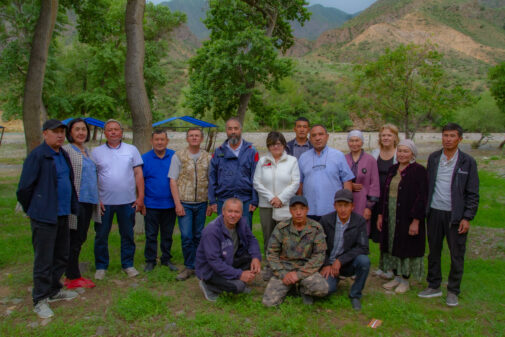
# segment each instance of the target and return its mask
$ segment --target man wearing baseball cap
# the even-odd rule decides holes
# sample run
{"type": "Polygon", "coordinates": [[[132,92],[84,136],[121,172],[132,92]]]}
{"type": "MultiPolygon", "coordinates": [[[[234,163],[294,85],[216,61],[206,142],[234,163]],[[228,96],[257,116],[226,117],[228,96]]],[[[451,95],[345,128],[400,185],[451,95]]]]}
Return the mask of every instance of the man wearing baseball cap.
{"type": "Polygon", "coordinates": [[[320,221],[326,235],[327,248],[323,265],[319,273],[327,280],[329,288],[329,293],[336,292],[339,280],[339,276],[356,276],[354,283],[351,288],[349,295],[353,309],[360,310],[362,293],[370,268],[368,238],[365,219],[360,215],[353,212],[353,193],[345,188],[336,192],[334,198],[334,205],[335,211],[323,216],[320,221]]]}
{"type": "Polygon", "coordinates": [[[47,303],[60,300],[71,300],[79,295],[75,292],[63,289],[60,279],[66,269],[69,252],[69,236],[68,215],[77,213],[78,208],[76,192],[73,183],[73,172],[68,154],[60,147],[64,144],[66,126],[56,119],[50,119],[43,124],[43,132],[44,142],[33,150],[25,160],[17,192],[17,199],[30,219],[32,234],[32,242],[34,250],[33,287],[32,294],[34,305],[34,311],[41,318],[48,318],[55,315],[47,303]]]}
{"type": "Polygon", "coordinates": [[[318,271],[321,267],[324,260],[326,249],[325,235],[323,229],[319,223],[307,217],[309,210],[307,199],[303,196],[293,196],[289,202],[289,208],[292,218],[286,221],[280,222],[273,231],[268,244],[267,257],[270,266],[274,274],[268,284],[263,297],[263,304],[268,307],[279,305],[292,287],[298,285],[304,303],[309,305],[313,303],[313,296],[322,297],[328,295],[328,284],[318,271]]]}

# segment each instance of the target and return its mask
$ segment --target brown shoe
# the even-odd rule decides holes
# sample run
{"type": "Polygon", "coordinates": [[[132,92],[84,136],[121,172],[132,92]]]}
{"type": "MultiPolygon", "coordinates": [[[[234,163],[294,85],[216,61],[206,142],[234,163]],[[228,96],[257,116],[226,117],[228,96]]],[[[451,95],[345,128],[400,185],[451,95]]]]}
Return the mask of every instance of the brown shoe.
{"type": "Polygon", "coordinates": [[[195,275],[195,271],[192,269],[185,268],[182,272],[177,275],[176,280],[181,281],[183,281],[195,275]]]}

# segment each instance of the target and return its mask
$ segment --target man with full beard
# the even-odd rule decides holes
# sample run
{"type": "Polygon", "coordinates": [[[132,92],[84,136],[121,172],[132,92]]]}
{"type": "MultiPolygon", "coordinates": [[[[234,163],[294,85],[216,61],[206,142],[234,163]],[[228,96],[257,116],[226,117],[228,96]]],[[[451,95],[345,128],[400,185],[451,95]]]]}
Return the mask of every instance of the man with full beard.
{"type": "Polygon", "coordinates": [[[243,205],[243,216],[248,220],[248,224],[252,229],[252,214],[257,207],[258,203],[258,196],[253,187],[253,181],[256,165],[259,159],[258,153],[252,144],[242,139],[241,134],[242,130],[242,126],[240,122],[237,118],[230,118],[226,123],[226,128],[227,140],[219,147],[215,150],[210,164],[209,175],[209,186],[208,193],[209,201],[212,211],[220,215],[224,201],[230,198],[236,198],[242,201],[243,205]]]}

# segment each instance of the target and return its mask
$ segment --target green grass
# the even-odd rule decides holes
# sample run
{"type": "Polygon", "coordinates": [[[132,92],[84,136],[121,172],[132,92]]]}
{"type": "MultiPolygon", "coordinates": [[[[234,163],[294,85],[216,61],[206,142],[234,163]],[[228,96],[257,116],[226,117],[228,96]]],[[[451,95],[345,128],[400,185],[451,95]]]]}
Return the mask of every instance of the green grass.
{"type": "MultiPolygon", "coordinates": [[[[20,298],[24,301],[15,307],[13,313],[0,319],[0,336],[118,336],[323,336],[501,336],[505,328],[505,294],[501,285],[505,283],[505,260],[489,256],[472,259],[467,257],[459,307],[450,309],[444,303],[444,298],[421,300],[415,294],[426,285],[415,283],[412,290],[403,296],[386,294],[380,287],[382,282],[370,276],[364,292],[362,313],[356,313],[351,310],[347,294],[350,284],[348,280],[342,282],[336,295],[320,300],[310,307],[303,305],[300,298],[288,297],[279,308],[266,308],[260,303],[265,284],[256,283],[251,294],[221,296],[215,304],[205,301],[194,278],[184,282],[176,282],[174,273],[165,268],[157,268],[149,274],[142,274],[134,280],[127,279],[120,269],[119,236],[116,227],[112,230],[109,243],[111,264],[105,280],[97,282],[97,287],[87,291],[72,302],[52,304],[56,316],[44,327],[32,311],[31,298],[28,288],[32,285],[31,267],[33,257],[29,222],[23,215],[13,213],[17,178],[1,177],[0,185],[0,298],[20,298]],[[367,328],[368,322],[374,318],[382,320],[384,324],[377,329],[367,328]],[[38,324],[36,328],[29,325],[38,324]]],[[[501,194],[505,187],[505,179],[484,170],[481,174],[481,199],[480,210],[473,224],[487,227],[504,228],[501,194]]],[[[90,230],[81,255],[81,261],[93,264],[93,247],[94,231],[90,230]]],[[[179,265],[183,263],[179,231],[175,231],[172,251],[174,262],[179,265]]],[[[136,235],[136,268],[143,269],[143,235],[136,235]]],[[[443,249],[443,276],[447,275],[450,260],[447,247],[443,249]]],[[[254,233],[261,244],[262,239],[258,215],[255,211],[254,233]]],[[[371,260],[374,267],[378,264],[378,246],[371,243],[371,260]]],[[[91,267],[83,276],[92,277],[95,268],[91,267]]],[[[0,305],[0,310],[4,311],[13,304],[0,305]]],[[[498,245],[497,249],[505,250],[505,245],[498,245]]]]}

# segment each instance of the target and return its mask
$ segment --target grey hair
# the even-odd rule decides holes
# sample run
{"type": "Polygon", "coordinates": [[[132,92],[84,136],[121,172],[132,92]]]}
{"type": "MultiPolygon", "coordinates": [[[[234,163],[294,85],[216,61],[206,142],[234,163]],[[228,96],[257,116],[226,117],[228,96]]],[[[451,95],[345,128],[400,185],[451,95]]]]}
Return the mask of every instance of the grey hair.
{"type": "Polygon", "coordinates": [[[241,200],[237,198],[231,197],[233,198],[229,198],[224,202],[223,206],[223,210],[226,207],[228,203],[239,203],[240,205],[241,210],[243,208],[243,204],[241,200]]]}
{"type": "Polygon", "coordinates": [[[110,123],[117,123],[120,127],[121,130],[123,130],[123,126],[122,125],[118,120],[114,119],[108,119],[104,124],[104,130],[105,130],[107,125],[110,123]]]}
{"type": "Polygon", "coordinates": [[[232,121],[236,121],[240,126],[241,130],[243,126],[238,117],[232,117],[230,118],[226,121],[226,124],[227,126],[228,122],[232,121]]]}

